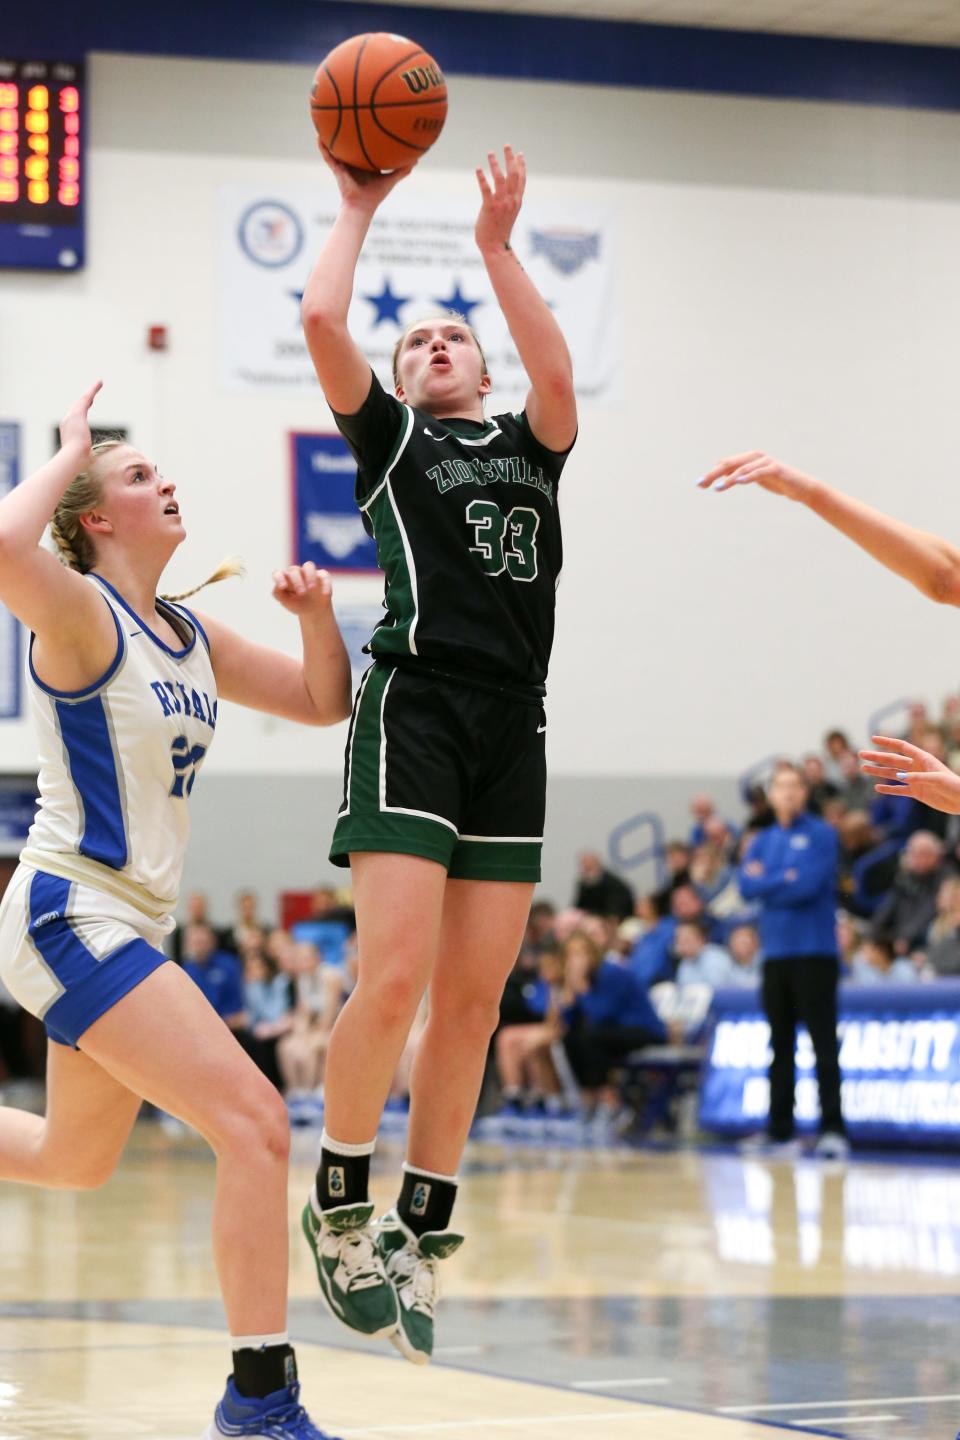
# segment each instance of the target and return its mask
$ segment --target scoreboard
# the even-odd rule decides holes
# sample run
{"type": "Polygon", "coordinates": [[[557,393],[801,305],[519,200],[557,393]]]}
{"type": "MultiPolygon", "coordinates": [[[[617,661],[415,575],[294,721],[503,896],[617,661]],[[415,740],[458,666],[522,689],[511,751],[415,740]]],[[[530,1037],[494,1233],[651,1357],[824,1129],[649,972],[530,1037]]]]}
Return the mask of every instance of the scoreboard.
{"type": "Polygon", "coordinates": [[[0,266],[73,270],[84,264],[83,219],[86,182],[84,150],[86,119],[84,69],[82,62],[0,59],[0,266]]]}

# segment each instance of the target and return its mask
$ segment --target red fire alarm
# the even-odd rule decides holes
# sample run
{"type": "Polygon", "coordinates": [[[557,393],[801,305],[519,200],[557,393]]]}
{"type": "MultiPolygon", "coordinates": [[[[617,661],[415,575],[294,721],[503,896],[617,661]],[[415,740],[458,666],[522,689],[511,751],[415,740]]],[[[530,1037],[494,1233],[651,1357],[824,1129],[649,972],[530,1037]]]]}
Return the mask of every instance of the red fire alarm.
{"type": "Polygon", "coordinates": [[[168,333],[166,325],[153,325],[148,327],[148,349],[156,351],[165,351],[168,347],[168,333]]]}

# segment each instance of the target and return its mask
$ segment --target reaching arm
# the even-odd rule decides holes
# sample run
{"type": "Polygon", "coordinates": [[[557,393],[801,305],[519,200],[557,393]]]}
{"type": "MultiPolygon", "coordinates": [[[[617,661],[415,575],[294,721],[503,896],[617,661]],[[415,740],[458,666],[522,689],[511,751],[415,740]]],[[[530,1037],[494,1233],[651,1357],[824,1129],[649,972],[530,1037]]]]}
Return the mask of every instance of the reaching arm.
{"type": "Polygon", "coordinates": [[[527,417],[533,434],[549,450],[566,451],[576,438],[577,423],[571,356],[559,325],[510,246],[510,236],[521,207],[526,176],[524,158],[507,146],[504,151],[505,174],[493,152],[488,155],[493,189],[482,167],[475,171],[483,200],[474,235],[495,293],[531,385],[526,405],[527,417]]]}
{"type": "Polygon", "coordinates": [[[41,543],[46,528],[69,485],[90,461],[91,443],[88,412],[101,386],[99,380],[73,405],[60,424],[61,447],[55,456],[0,501],[0,601],[38,637],[39,649],[34,658],[45,681],[61,690],[81,689],[102,674],[116,652],[117,638],[114,622],[100,595],[76,572],[68,569],[41,543]]]}
{"type": "Polygon", "coordinates": [[[829,486],[760,452],[750,452],[725,459],[699,481],[700,487],[727,490],[734,486],[755,483],[767,490],[803,504],[866,551],[886,567],[910,582],[935,602],[960,606],[960,550],[937,536],[915,528],[829,486]]]}
{"type": "Polygon", "coordinates": [[[274,598],[299,618],[304,652],[301,661],[249,641],[212,618],[198,616],[210,639],[211,657],[220,698],[303,724],[325,726],[347,718],[351,708],[351,679],[349,659],[332,609],[330,577],[310,563],[274,573],[274,598]]]}
{"type": "Polygon", "coordinates": [[[907,796],[948,814],[960,814],[960,776],[933,755],[910,743],[896,737],[874,736],[873,740],[880,750],[860,750],[861,767],[865,773],[879,778],[874,788],[881,794],[907,796]]]}
{"type": "Polygon", "coordinates": [[[333,410],[346,416],[359,410],[367,397],[371,381],[371,366],[348,332],[347,321],[357,262],[375,211],[398,182],[410,173],[412,166],[383,175],[355,171],[336,160],[321,146],[322,156],[334,175],[341,193],[341,207],[323,249],[308,280],[300,306],[305,337],[324,396],[333,410]]]}

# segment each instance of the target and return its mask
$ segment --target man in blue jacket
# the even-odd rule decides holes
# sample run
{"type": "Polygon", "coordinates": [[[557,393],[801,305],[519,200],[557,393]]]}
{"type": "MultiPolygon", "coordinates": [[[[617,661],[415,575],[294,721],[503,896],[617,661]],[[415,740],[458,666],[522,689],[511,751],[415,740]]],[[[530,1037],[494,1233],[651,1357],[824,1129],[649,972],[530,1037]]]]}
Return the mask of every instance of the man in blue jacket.
{"type": "Polygon", "coordinates": [[[803,774],[794,766],[782,765],[775,772],[767,794],[777,822],[759,833],[746,854],[738,879],[743,897],[762,904],[759,925],[764,956],[762,1002],[771,1029],[769,1140],[775,1144],[791,1143],[794,1134],[795,1054],[797,1024],[806,1024],[814,1047],[821,1109],[821,1132],[816,1152],[829,1159],[848,1154],[841,1108],[837,1028],[838,953],[836,937],[837,835],[831,826],[807,812],[808,788],[803,774]]]}

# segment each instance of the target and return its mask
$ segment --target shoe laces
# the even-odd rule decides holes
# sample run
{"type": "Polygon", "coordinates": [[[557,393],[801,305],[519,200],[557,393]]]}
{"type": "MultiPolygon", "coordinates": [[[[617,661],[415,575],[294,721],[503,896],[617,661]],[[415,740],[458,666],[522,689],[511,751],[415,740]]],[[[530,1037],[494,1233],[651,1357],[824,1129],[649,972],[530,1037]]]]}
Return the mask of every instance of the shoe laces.
{"type": "Polygon", "coordinates": [[[277,1440],[336,1440],[315,1426],[304,1408],[298,1401],[299,1387],[297,1387],[290,1402],[279,1406],[257,1419],[258,1427],[266,1434],[273,1436],[277,1440]]]}
{"type": "Polygon", "coordinates": [[[381,1260],[370,1235],[365,1227],[348,1231],[337,1237],[339,1262],[346,1277],[346,1288],[351,1291],[373,1288],[384,1283],[385,1276],[381,1260]]]}
{"type": "Polygon", "coordinates": [[[433,1319],[435,1306],[440,1296],[440,1282],[437,1258],[421,1256],[412,1246],[407,1245],[393,1255],[390,1261],[390,1272],[400,1288],[410,1288],[411,1301],[409,1306],[433,1319]]]}

